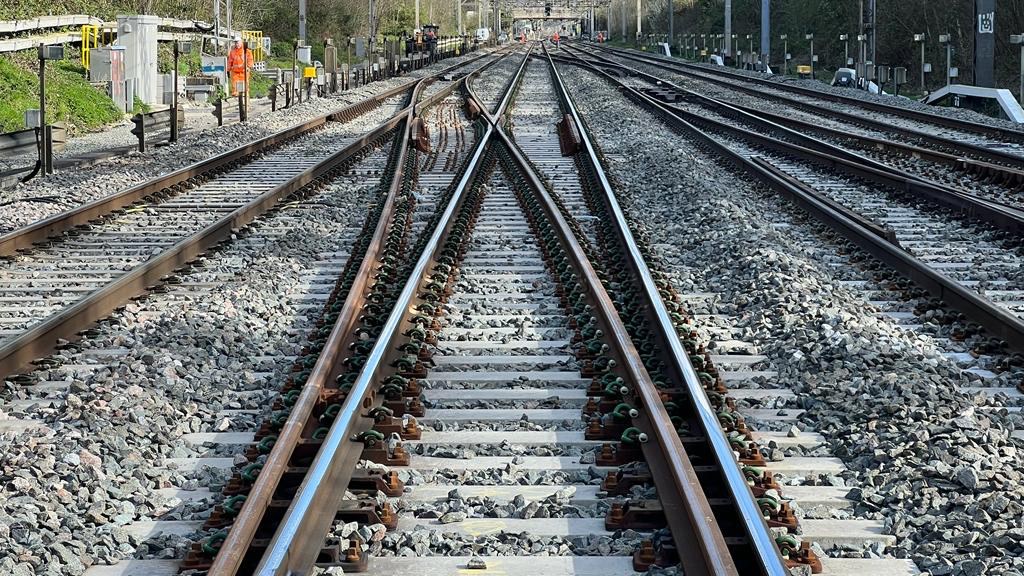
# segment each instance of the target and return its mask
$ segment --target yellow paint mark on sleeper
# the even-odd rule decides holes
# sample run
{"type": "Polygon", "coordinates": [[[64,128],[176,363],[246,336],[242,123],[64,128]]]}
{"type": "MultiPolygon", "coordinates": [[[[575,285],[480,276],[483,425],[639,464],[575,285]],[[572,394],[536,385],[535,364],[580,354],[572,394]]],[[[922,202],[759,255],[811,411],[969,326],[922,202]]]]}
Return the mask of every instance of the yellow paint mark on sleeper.
{"type": "Polygon", "coordinates": [[[484,558],[487,565],[487,568],[483,570],[464,568],[460,567],[457,571],[458,574],[463,575],[479,575],[483,574],[497,576],[507,576],[508,572],[501,568],[502,563],[500,559],[491,557],[484,558]]]}
{"type": "Polygon", "coordinates": [[[483,519],[467,519],[460,523],[460,527],[464,533],[474,536],[478,536],[500,532],[506,528],[507,524],[501,520],[483,519]]]}

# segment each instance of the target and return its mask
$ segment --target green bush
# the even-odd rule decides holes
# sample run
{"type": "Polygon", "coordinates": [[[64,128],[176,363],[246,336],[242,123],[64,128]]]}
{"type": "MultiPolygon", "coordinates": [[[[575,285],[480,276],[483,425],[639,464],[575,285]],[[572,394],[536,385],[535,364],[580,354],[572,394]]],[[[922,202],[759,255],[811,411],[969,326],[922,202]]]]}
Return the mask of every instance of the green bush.
{"type": "MultiPolygon", "coordinates": [[[[86,81],[83,68],[76,62],[66,60],[48,64],[46,77],[47,123],[65,122],[72,133],[92,130],[120,119],[121,114],[111,99],[103,92],[95,88],[86,81]]],[[[24,111],[39,107],[38,74],[35,70],[35,59],[30,57],[0,58],[0,131],[6,132],[22,129],[24,125],[24,111]]]]}
{"type": "Polygon", "coordinates": [[[258,73],[255,73],[250,76],[250,95],[255,98],[266,97],[269,93],[270,86],[273,84],[273,81],[266,77],[258,73]]]}

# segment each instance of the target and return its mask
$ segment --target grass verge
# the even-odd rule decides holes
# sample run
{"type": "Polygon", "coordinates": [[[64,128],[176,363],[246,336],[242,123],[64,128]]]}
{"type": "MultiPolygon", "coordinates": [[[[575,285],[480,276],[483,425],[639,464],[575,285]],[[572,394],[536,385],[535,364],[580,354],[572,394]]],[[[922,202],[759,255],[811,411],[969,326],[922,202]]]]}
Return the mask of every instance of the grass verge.
{"type": "MultiPolygon", "coordinates": [[[[72,134],[96,129],[120,119],[121,115],[114,103],[106,94],[90,85],[85,78],[85,70],[75,63],[68,60],[48,63],[46,77],[47,122],[65,122],[72,134]]],[[[39,107],[39,84],[36,60],[31,55],[19,54],[16,58],[0,58],[0,133],[24,129],[24,111],[39,107]]]]}

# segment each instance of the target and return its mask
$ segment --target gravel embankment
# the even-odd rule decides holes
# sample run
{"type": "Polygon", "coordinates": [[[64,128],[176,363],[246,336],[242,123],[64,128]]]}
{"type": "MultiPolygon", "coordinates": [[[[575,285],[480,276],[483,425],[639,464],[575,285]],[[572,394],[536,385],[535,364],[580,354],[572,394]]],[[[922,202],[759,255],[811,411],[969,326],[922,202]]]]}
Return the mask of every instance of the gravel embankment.
{"type": "MultiPolygon", "coordinates": [[[[1024,491],[1017,443],[1009,435],[1021,418],[983,408],[987,401],[957,392],[969,379],[941,355],[933,339],[900,330],[891,321],[876,316],[860,295],[839,283],[857,272],[829,265],[847,248],[796,213],[793,208],[729,172],[679,137],[662,135],[661,124],[588,74],[568,65],[561,68],[572,92],[607,154],[612,154],[614,175],[622,182],[624,204],[649,233],[674,269],[675,284],[682,292],[715,291],[721,296],[702,311],[730,315],[741,329],[741,338],[756,345],[778,372],[777,383],[802,393],[803,423],[824,434],[833,453],[850,467],[839,479],[803,479],[849,486],[857,517],[884,519],[887,532],[898,536],[898,544],[886,551],[898,557],[909,557],[934,574],[1017,574],[1024,566],[1024,534],[1019,527],[1024,491]]],[[[871,556],[875,551],[832,550],[832,555],[871,556]]]]}

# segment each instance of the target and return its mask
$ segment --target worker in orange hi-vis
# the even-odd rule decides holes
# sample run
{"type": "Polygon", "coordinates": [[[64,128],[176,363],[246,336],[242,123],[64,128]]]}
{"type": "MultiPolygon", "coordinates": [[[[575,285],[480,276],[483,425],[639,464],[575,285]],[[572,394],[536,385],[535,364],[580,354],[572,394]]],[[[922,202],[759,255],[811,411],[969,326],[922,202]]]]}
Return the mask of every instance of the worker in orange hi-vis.
{"type": "Polygon", "coordinates": [[[233,46],[229,53],[227,61],[227,66],[230,79],[231,96],[238,96],[238,84],[244,84],[246,96],[249,89],[246,68],[248,68],[250,75],[254,64],[253,55],[252,51],[245,47],[240,37],[236,36],[234,42],[233,46]]]}

